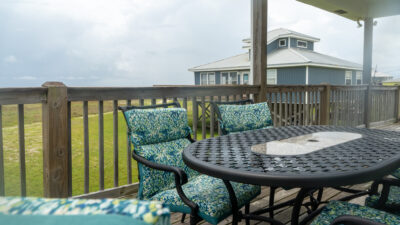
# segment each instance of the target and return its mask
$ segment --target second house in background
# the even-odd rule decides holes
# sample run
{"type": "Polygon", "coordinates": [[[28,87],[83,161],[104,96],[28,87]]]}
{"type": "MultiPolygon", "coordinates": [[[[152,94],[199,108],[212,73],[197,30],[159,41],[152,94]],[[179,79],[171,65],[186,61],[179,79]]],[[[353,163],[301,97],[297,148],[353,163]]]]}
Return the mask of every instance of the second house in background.
{"type": "MultiPolygon", "coordinates": [[[[267,49],[267,84],[292,85],[317,84],[326,83],[334,85],[356,85],[362,83],[362,65],[316,52],[313,45],[320,40],[311,36],[286,29],[281,28],[268,32],[267,49]]],[[[238,55],[192,68],[188,70],[194,72],[195,82],[196,85],[233,84],[252,84],[252,78],[250,72],[250,63],[251,39],[243,39],[247,53],[238,55]]]]}

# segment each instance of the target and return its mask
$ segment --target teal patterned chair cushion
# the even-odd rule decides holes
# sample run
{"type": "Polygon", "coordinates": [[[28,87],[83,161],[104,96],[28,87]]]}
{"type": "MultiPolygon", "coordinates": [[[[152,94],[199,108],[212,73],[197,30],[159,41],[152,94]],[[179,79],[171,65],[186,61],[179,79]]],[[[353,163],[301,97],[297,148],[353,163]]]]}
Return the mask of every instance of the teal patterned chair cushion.
{"type": "Polygon", "coordinates": [[[185,109],[179,108],[163,108],[159,109],[134,109],[126,111],[124,113],[126,119],[131,132],[131,140],[134,146],[151,144],[170,141],[182,138],[186,138],[190,133],[190,129],[188,125],[187,114],[185,109]]]}
{"type": "Polygon", "coordinates": [[[400,179],[400,168],[398,169],[394,172],[391,174],[393,176],[399,179],[400,179]]]}
{"type": "Polygon", "coordinates": [[[238,132],[257,129],[266,128],[273,125],[269,108],[267,103],[266,102],[262,103],[243,105],[228,105],[230,104],[222,105],[217,105],[220,112],[220,123],[221,129],[225,130],[226,133],[238,132]]]}
{"type": "Polygon", "coordinates": [[[164,225],[170,224],[170,216],[169,209],[165,207],[162,203],[155,201],[125,200],[115,199],[99,199],[93,200],[71,199],[53,199],[39,198],[5,197],[0,197],[0,214],[7,215],[117,215],[126,216],[146,222],[148,224],[153,224],[164,225]]]}
{"type": "MultiPolygon", "coordinates": [[[[391,186],[390,189],[389,193],[388,198],[385,204],[386,206],[394,208],[394,206],[399,206],[400,204],[400,187],[396,186],[391,186]]],[[[380,196],[376,195],[372,195],[368,197],[367,197],[365,201],[365,205],[373,208],[377,207],[378,199],[379,201],[380,196]]],[[[394,212],[395,214],[400,215],[400,212],[394,212]]]]}
{"type": "MultiPolygon", "coordinates": [[[[183,186],[183,190],[189,199],[199,205],[199,215],[208,222],[212,224],[216,224],[231,214],[231,207],[229,194],[222,180],[205,175],[201,175],[194,178],[183,186]]],[[[177,193],[176,189],[170,189],[153,196],[151,200],[163,201],[165,205],[169,207],[172,212],[177,212],[190,213],[190,208],[185,205],[177,193]]],[[[260,186],[251,185],[232,182],[233,188],[237,197],[239,208],[243,206],[260,194],[261,190],[260,186]]]]}
{"type": "Polygon", "coordinates": [[[400,217],[398,216],[381,211],[368,207],[349,203],[345,202],[335,201],[331,201],[322,211],[320,215],[310,224],[313,225],[330,225],[333,220],[338,217],[344,215],[356,216],[373,221],[389,225],[396,225],[400,224],[400,217]]]}
{"type": "MultiPolygon", "coordinates": [[[[140,155],[148,160],[156,163],[178,167],[184,170],[188,176],[189,181],[199,173],[187,167],[184,163],[182,159],[182,151],[191,143],[187,138],[183,138],[172,141],[155,144],[138,146],[135,150],[136,154],[140,155]]],[[[173,173],[156,170],[150,168],[143,165],[139,163],[139,169],[140,179],[138,197],[141,199],[147,199],[159,192],[162,191],[176,187],[175,186],[174,179],[174,175],[173,173]]]]}
{"type": "Polygon", "coordinates": [[[148,224],[140,220],[124,216],[114,215],[66,215],[68,216],[62,215],[6,215],[0,214],[0,224],[13,225],[148,225],[148,224]]]}

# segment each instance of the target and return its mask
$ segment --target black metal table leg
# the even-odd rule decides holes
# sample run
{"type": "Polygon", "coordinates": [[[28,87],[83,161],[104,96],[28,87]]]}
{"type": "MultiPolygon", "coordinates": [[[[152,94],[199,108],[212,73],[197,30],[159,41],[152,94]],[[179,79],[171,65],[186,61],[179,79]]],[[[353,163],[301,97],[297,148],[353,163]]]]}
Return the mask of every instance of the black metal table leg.
{"type": "MultiPolygon", "coordinates": [[[[275,187],[270,187],[270,191],[269,204],[269,208],[273,207],[274,206],[275,194],[277,188],[275,187]]],[[[270,218],[274,218],[274,210],[272,210],[268,213],[270,214],[270,218]]]]}
{"type": "Polygon", "coordinates": [[[299,217],[301,208],[303,204],[302,203],[304,199],[312,189],[306,188],[301,188],[296,197],[295,202],[293,206],[291,218],[291,224],[294,225],[298,225],[299,223],[299,217]]]}
{"type": "Polygon", "coordinates": [[[232,221],[232,225],[237,225],[240,219],[240,213],[238,208],[238,204],[236,195],[231,184],[228,180],[223,180],[224,183],[228,191],[230,199],[232,211],[232,217],[233,217],[232,221]]]}

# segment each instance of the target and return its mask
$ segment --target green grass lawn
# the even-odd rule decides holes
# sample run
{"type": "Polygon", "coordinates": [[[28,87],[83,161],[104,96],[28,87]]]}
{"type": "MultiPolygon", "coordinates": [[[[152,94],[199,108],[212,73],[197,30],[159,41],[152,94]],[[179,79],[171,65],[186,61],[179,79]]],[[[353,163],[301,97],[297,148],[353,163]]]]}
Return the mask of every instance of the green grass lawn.
{"type": "MultiPolygon", "coordinates": [[[[41,104],[25,105],[25,130],[27,193],[28,196],[43,196],[43,171],[42,138],[41,109],[41,104]]],[[[6,196],[20,195],[20,180],[18,138],[17,115],[17,106],[5,106],[3,109],[3,134],[6,196]]],[[[73,195],[83,194],[84,190],[84,164],[82,102],[72,104],[72,113],[73,117],[71,122],[72,132],[72,179],[73,195]]],[[[90,192],[99,190],[99,184],[98,119],[97,111],[98,104],[95,102],[89,102],[89,140],[90,178],[89,182],[90,186],[90,192]]],[[[104,144],[105,188],[109,188],[113,187],[113,145],[112,102],[104,102],[104,144]]],[[[119,185],[123,185],[128,183],[127,174],[127,161],[128,157],[127,152],[127,148],[126,125],[122,113],[119,112],[118,128],[119,164],[119,185]]],[[[137,167],[135,161],[132,159],[132,178],[133,182],[137,182],[137,167]]],[[[189,101],[188,106],[189,125],[191,126],[192,119],[191,104],[189,101]]],[[[201,129],[198,129],[198,136],[201,140],[201,129]]],[[[120,104],[125,104],[125,101],[121,101],[120,104]]]]}

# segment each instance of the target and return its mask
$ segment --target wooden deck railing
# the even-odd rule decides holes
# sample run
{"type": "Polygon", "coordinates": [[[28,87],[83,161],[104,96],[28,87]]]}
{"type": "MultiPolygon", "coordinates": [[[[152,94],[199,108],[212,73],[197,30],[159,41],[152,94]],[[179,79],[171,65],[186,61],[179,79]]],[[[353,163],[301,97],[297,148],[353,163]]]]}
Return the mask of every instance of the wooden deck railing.
{"type": "MultiPolygon", "coordinates": [[[[20,194],[24,197],[27,193],[26,183],[27,179],[26,170],[24,108],[25,104],[42,104],[42,118],[41,122],[43,141],[43,165],[38,162],[38,167],[43,166],[43,195],[47,197],[66,197],[70,196],[91,198],[108,197],[119,197],[137,192],[138,184],[134,182],[136,164],[132,161],[130,156],[132,149],[125,132],[121,133],[118,127],[125,123],[117,110],[118,105],[143,105],[179,101],[188,112],[195,139],[202,139],[220,134],[218,123],[210,101],[232,101],[242,99],[253,98],[259,94],[260,86],[254,85],[226,86],[168,86],[137,88],[87,88],[67,87],[61,83],[48,82],[40,88],[0,88],[0,195],[7,195],[5,184],[2,112],[2,105],[17,105],[18,112],[19,162],[20,194]],[[75,105],[82,105],[81,113],[83,132],[79,138],[83,145],[77,145],[72,137],[74,133],[72,119],[75,105]],[[73,193],[73,185],[76,180],[72,172],[75,167],[82,167],[82,192],[73,193]],[[106,160],[105,153],[112,150],[112,174],[105,170],[106,160]],[[105,146],[105,130],[112,131],[112,145],[105,146]],[[72,154],[78,154],[83,156],[83,165],[78,165],[72,158],[72,154]],[[96,125],[89,114],[94,103],[97,108],[94,113],[98,115],[96,125]],[[112,126],[105,124],[107,110],[110,112],[112,126]],[[96,145],[91,144],[91,140],[97,136],[96,145]],[[94,148],[97,152],[95,157],[90,155],[94,148]],[[126,148],[120,148],[122,142],[126,142],[126,148]],[[126,168],[126,174],[121,172],[121,167],[126,168]],[[93,176],[98,177],[97,182],[93,183],[93,176]],[[109,106],[105,111],[105,104],[111,102],[109,106]],[[94,124],[97,129],[91,129],[94,124]],[[73,146],[83,146],[78,148],[73,146]]],[[[368,86],[333,86],[327,85],[293,86],[267,85],[267,99],[275,126],[329,124],[333,125],[362,126],[368,118],[372,123],[393,122],[399,120],[399,87],[371,87],[368,95],[368,86]],[[366,111],[366,104],[371,108],[366,111]]]]}

